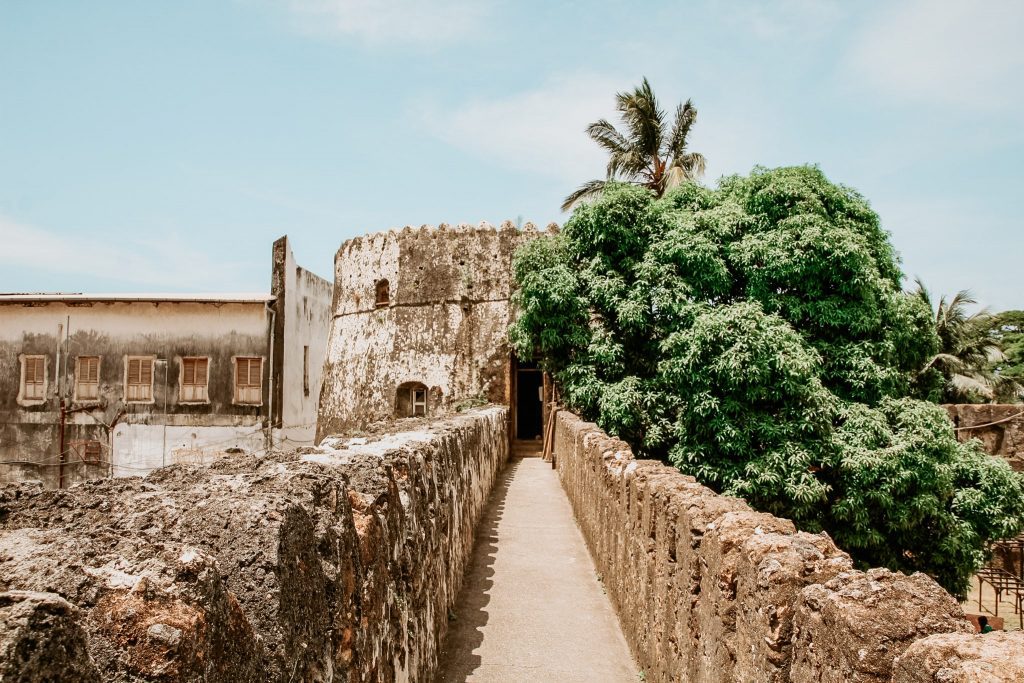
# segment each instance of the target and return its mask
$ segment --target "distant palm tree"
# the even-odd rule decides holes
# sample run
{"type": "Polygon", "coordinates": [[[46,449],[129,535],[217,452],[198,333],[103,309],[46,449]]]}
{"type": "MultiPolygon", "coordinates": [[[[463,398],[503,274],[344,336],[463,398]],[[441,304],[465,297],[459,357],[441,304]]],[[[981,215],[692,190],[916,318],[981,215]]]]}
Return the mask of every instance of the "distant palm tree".
{"type": "Polygon", "coordinates": [[[627,129],[627,134],[620,133],[608,120],[602,119],[588,125],[587,134],[610,154],[606,180],[594,180],[586,183],[567,197],[561,208],[566,212],[579,201],[599,196],[609,181],[618,180],[646,187],[659,197],[668,190],[689,180],[695,180],[704,174],[706,160],[702,154],[688,151],[688,136],[696,120],[697,112],[690,99],[677,107],[672,128],[668,131],[665,113],[659,106],[648,80],[644,78],[642,85],[629,92],[616,94],[617,109],[627,129]]]}
{"type": "Polygon", "coordinates": [[[969,314],[967,308],[977,303],[968,290],[961,290],[948,301],[944,295],[934,306],[929,292],[920,279],[916,279],[917,289],[915,294],[927,304],[934,314],[934,328],[939,340],[939,350],[927,362],[920,372],[922,376],[933,370],[940,372],[946,380],[942,400],[950,402],[971,402],[979,397],[991,401],[999,389],[1006,389],[999,385],[1006,381],[990,371],[992,364],[1005,357],[997,339],[990,335],[992,317],[986,308],[969,314]]]}

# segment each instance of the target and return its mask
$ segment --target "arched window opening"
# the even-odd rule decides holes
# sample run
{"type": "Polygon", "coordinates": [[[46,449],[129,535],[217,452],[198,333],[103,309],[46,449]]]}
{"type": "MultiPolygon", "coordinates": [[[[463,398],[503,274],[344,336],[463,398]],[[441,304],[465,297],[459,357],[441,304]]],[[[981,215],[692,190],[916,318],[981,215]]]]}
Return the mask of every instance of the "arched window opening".
{"type": "Polygon", "coordinates": [[[397,387],[395,404],[397,417],[424,417],[428,415],[428,387],[420,382],[406,382],[397,387]]]}
{"type": "Polygon", "coordinates": [[[390,287],[388,279],[381,279],[376,282],[375,289],[375,306],[379,308],[388,306],[390,303],[390,287]]]}

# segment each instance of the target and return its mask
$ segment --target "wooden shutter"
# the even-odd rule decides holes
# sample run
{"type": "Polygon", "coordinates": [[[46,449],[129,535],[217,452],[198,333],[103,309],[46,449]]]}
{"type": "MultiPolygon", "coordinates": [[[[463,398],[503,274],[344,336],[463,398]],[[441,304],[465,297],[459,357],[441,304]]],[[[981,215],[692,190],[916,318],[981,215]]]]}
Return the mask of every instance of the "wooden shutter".
{"type": "Polygon", "coordinates": [[[99,370],[100,357],[78,356],[76,368],[78,374],[76,390],[76,400],[94,400],[98,398],[99,370]]]}
{"type": "Polygon", "coordinates": [[[129,385],[136,385],[140,383],[140,371],[141,359],[129,359],[128,374],[127,380],[129,385]]]}
{"type": "Polygon", "coordinates": [[[237,358],[236,363],[236,402],[248,404],[258,404],[262,402],[262,358],[237,358]]]}
{"type": "Polygon", "coordinates": [[[184,358],[183,363],[182,394],[182,400],[188,402],[208,401],[208,358],[184,358]]]}
{"type": "Polygon", "coordinates": [[[126,397],[127,401],[148,401],[152,399],[153,368],[153,359],[148,357],[128,358],[126,397]]]}
{"type": "Polygon", "coordinates": [[[45,398],[45,387],[44,383],[45,375],[45,357],[26,357],[24,360],[24,384],[22,392],[23,398],[31,400],[40,400],[45,398]]]}

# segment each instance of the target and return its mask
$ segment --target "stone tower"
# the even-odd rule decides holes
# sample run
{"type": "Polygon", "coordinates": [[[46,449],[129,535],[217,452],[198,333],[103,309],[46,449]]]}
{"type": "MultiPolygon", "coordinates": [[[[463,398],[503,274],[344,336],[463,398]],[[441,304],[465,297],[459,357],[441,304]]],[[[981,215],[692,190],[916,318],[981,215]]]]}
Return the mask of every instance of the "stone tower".
{"type": "Polygon", "coordinates": [[[411,228],[371,234],[346,241],[336,254],[332,325],[327,351],[319,410],[318,436],[347,432],[392,418],[445,412],[476,400],[509,404],[511,361],[506,332],[512,316],[510,299],[514,284],[510,266],[515,248],[540,234],[529,224],[521,231],[507,221],[499,228],[486,224],[411,228]]]}

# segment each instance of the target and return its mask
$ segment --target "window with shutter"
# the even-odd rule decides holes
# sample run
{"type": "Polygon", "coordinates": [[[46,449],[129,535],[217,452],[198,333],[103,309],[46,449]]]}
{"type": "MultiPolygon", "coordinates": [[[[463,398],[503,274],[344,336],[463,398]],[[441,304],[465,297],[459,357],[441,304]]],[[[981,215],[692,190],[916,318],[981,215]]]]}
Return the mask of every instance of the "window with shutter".
{"type": "Polygon", "coordinates": [[[70,442],[69,449],[82,461],[95,464],[100,462],[102,458],[102,446],[101,442],[94,440],[79,440],[70,442]]]}
{"type": "Polygon", "coordinates": [[[182,358],[181,402],[208,402],[208,377],[209,359],[204,357],[182,358]]]}
{"type": "Polygon", "coordinates": [[[46,356],[23,356],[23,366],[21,394],[21,399],[31,401],[41,401],[45,399],[45,380],[46,356]]]}
{"type": "Polygon", "coordinates": [[[76,376],[75,401],[90,401],[97,400],[99,396],[99,378],[100,356],[78,356],[76,362],[76,376]]]}
{"type": "Polygon", "coordinates": [[[243,404],[262,404],[262,358],[236,358],[235,387],[235,402],[243,404]]]}
{"type": "Polygon", "coordinates": [[[128,357],[127,361],[125,398],[129,402],[148,402],[153,400],[153,373],[154,357],[128,357]]]}

